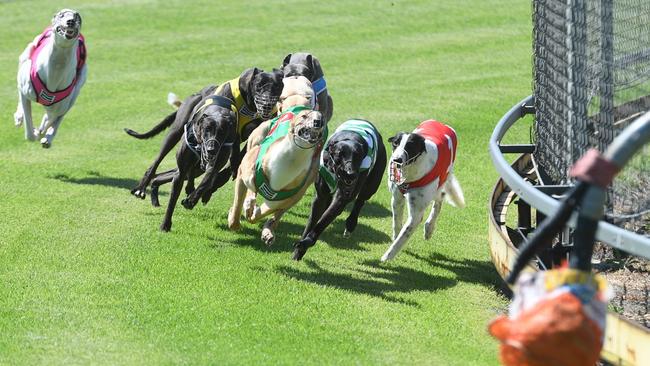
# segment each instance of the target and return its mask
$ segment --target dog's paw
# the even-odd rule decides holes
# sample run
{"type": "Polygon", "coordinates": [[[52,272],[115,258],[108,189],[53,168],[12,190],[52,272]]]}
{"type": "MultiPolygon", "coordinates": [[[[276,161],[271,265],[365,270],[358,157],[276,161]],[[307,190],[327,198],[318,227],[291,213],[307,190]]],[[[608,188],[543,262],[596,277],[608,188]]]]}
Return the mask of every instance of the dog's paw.
{"type": "Polygon", "coordinates": [[[169,232],[171,229],[171,222],[163,222],[160,227],[160,230],[164,232],[169,232]]]}
{"type": "Polygon", "coordinates": [[[146,197],[146,193],[145,189],[141,189],[140,187],[136,187],[131,190],[131,194],[136,197],[142,199],[143,199],[146,197]]]}
{"type": "Polygon", "coordinates": [[[393,259],[394,258],[396,254],[389,250],[381,257],[381,262],[386,262],[393,259]]]}
{"type": "Polygon", "coordinates": [[[274,243],[275,237],[271,229],[267,228],[263,228],[261,235],[261,239],[264,244],[268,246],[270,246],[274,243]]]}
{"type": "Polygon", "coordinates": [[[294,249],[292,257],[293,260],[299,261],[303,258],[306,253],[307,250],[296,246],[294,249]]]}
{"type": "Polygon", "coordinates": [[[343,237],[346,238],[350,238],[352,233],[350,230],[349,232],[347,228],[345,228],[343,233],[343,237]]]}
{"type": "Polygon", "coordinates": [[[41,138],[40,143],[43,148],[49,148],[51,147],[51,143],[46,137],[42,137],[44,138],[41,138]]]}
{"type": "Polygon", "coordinates": [[[185,209],[192,210],[196,204],[196,200],[195,200],[190,197],[186,198],[181,201],[181,204],[185,209]]]}
{"type": "Polygon", "coordinates": [[[21,127],[24,121],[24,115],[21,113],[17,112],[15,113],[14,114],[14,119],[15,127],[17,128],[21,127]]]}
{"type": "Polygon", "coordinates": [[[238,217],[235,217],[235,215],[233,212],[233,208],[230,208],[228,215],[228,226],[230,230],[238,230],[241,228],[240,221],[238,217]]]}

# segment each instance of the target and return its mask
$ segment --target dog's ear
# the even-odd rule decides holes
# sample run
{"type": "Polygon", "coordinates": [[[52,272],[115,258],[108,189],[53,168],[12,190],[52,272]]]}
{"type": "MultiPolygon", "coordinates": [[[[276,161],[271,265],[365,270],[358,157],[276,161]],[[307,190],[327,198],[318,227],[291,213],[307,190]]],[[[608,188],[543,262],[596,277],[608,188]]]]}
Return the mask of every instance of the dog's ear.
{"type": "Polygon", "coordinates": [[[285,57],[283,61],[282,68],[283,68],[287,65],[288,65],[292,56],[291,52],[290,54],[289,54],[285,57]]]}
{"type": "Polygon", "coordinates": [[[272,71],[272,73],[274,81],[277,81],[282,82],[282,81],[284,78],[284,74],[282,70],[280,69],[274,68],[272,71]]]}
{"type": "Polygon", "coordinates": [[[77,12],[76,11],[74,17],[75,23],[76,21],[79,25],[79,29],[81,29],[82,23],[82,19],[79,13],[77,12]]]}
{"type": "Polygon", "coordinates": [[[388,142],[392,145],[393,149],[397,147],[400,143],[403,136],[403,135],[407,134],[404,132],[398,132],[397,134],[389,138],[388,137],[388,142]]]}

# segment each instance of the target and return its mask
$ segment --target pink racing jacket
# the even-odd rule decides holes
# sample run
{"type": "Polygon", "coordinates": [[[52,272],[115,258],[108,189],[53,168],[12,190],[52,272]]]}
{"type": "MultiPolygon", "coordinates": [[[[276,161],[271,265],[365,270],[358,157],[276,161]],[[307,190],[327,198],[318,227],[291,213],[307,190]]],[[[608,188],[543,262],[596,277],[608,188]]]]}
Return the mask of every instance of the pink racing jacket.
{"type": "Polygon", "coordinates": [[[50,91],[46,86],[39,76],[36,67],[36,60],[41,51],[48,42],[53,42],[53,35],[51,27],[47,27],[39,37],[33,50],[30,56],[31,62],[30,79],[36,94],[37,102],[45,106],[50,106],[68,97],[71,93],[77,83],[81,70],[86,60],[86,49],[83,35],[79,34],[77,53],[77,61],[76,74],[71,84],[63,90],[55,91],[50,91]]]}

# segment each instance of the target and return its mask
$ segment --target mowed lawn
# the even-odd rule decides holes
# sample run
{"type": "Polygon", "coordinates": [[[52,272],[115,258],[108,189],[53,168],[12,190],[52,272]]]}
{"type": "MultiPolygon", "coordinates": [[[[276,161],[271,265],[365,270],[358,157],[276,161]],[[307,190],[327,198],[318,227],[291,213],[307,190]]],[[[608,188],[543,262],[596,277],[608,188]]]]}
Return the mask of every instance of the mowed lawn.
{"type": "MultiPolygon", "coordinates": [[[[501,282],[488,257],[486,214],[488,195],[497,177],[487,153],[488,136],[503,113],[531,91],[531,36],[530,3],[523,1],[472,0],[420,1],[292,1],[75,0],[63,1],[0,1],[0,212],[0,364],[134,364],[304,364],[497,365],[497,344],[485,331],[488,321],[506,308],[507,300],[496,291],[501,282]],[[385,139],[400,130],[411,130],[422,120],[432,118],[452,124],[460,136],[456,172],[464,190],[468,208],[461,210],[445,205],[432,241],[424,242],[421,227],[393,263],[378,262],[391,240],[390,198],[384,181],[377,195],[367,204],[352,239],[342,238],[344,216],[333,223],[301,263],[290,260],[293,244],[301,233],[309,213],[312,191],[284,217],[273,248],[266,248],[259,239],[260,226],[245,223],[241,232],[230,232],[225,222],[232,199],[232,183],[220,190],[206,206],[199,205],[191,212],[178,205],[171,233],[158,231],[164,211],[128,194],[158,151],[163,134],[145,142],[126,136],[124,126],[144,132],[173,110],[165,102],[169,90],[183,97],[209,84],[227,81],[253,65],[267,70],[279,66],[286,53],[309,50],[321,60],[335,107],[332,127],[353,116],[375,121],[385,139]],[[49,151],[23,139],[23,130],[12,127],[16,101],[15,75],[18,57],[27,43],[46,26],[60,5],[81,10],[88,49],[89,79],[49,151]]],[[[170,186],[163,187],[161,198],[165,207],[170,186]]],[[[172,153],[159,170],[174,166],[172,153]]],[[[42,108],[35,106],[35,121],[40,121],[42,108]]],[[[516,133],[525,139],[529,131],[519,128],[516,133]]]]}

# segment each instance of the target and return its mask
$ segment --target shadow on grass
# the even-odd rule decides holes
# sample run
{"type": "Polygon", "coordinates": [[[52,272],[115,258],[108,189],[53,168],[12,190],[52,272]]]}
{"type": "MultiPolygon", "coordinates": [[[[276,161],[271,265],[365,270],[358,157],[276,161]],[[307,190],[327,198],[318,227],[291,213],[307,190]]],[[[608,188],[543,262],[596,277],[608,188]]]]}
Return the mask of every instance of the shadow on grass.
{"type": "Polygon", "coordinates": [[[411,268],[392,264],[388,265],[382,264],[378,261],[367,261],[360,263],[361,267],[356,272],[362,276],[353,276],[352,274],[338,273],[324,268],[312,260],[304,259],[303,261],[309,269],[303,270],[290,266],[278,266],[276,271],[290,278],[323,286],[333,287],[356,293],[368,295],[392,302],[417,307],[421,306],[418,302],[391,295],[390,293],[409,293],[415,291],[433,292],[455,286],[457,280],[429,274],[425,272],[411,268]]]}
{"type": "MultiPolygon", "coordinates": [[[[293,252],[293,245],[299,238],[304,227],[300,225],[291,222],[281,221],[274,232],[275,236],[275,242],[269,247],[262,242],[261,237],[262,227],[265,221],[255,224],[250,224],[243,222],[240,230],[235,232],[229,229],[226,221],[217,223],[216,228],[222,231],[231,233],[231,237],[229,243],[236,246],[247,246],[259,251],[268,252],[293,252]]],[[[215,244],[210,245],[216,249],[222,246],[216,243],[217,237],[209,237],[215,244]]]]}
{"type": "Polygon", "coordinates": [[[65,174],[58,174],[48,177],[67,183],[90,185],[99,185],[119,188],[131,190],[138,182],[137,180],[124,178],[115,178],[101,175],[101,173],[94,171],[90,171],[86,173],[88,176],[84,178],[73,178],[65,174]]]}
{"type": "Polygon", "coordinates": [[[321,239],[326,242],[326,244],[334,248],[348,250],[355,250],[364,251],[368,250],[360,246],[360,243],[383,244],[390,243],[390,238],[387,234],[368,225],[362,223],[360,217],[360,222],[358,223],[356,228],[349,238],[344,238],[342,234],[343,234],[345,227],[345,220],[341,219],[336,219],[324,232],[321,236],[321,239]]]}
{"type": "Polygon", "coordinates": [[[469,259],[465,259],[459,260],[450,258],[440,253],[434,253],[428,258],[412,252],[406,249],[405,254],[424,262],[434,267],[443,268],[452,272],[456,275],[457,280],[461,282],[472,283],[491,287],[500,288],[503,282],[496,270],[493,263],[489,261],[484,261],[469,259]]]}

